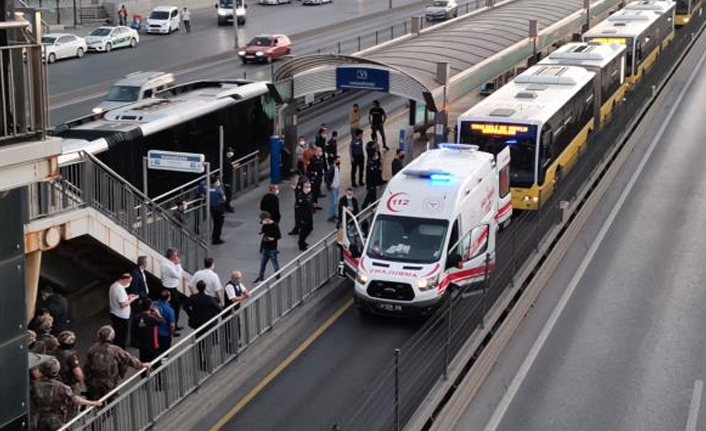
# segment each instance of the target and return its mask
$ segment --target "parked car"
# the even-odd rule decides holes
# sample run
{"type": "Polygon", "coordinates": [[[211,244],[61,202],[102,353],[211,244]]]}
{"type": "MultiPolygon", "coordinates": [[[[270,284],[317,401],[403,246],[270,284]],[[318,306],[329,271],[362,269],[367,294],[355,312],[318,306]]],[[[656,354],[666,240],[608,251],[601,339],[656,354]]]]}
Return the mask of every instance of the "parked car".
{"type": "Polygon", "coordinates": [[[291,4],[291,0],[258,0],[258,3],[264,5],[270,5],[287,4],[291,4]]]}
{"type": "Polygon", "coordinates": [[[276,34],[272,35],[260,35],[255,37],[242,49],[238,53],[243,63],[252,62],[270,62],[279,57],[290,54],[291,50],[291,42],[289,38],[282,34],[276,34]]]}
{"type": "Polygon", "coordinates": [[[434,0],[431,4],[427,5],[425,11],[425,16],[428,21],[439,20],[444,20],[458,16],[458,5],[456,0],[434,0]]]}
{"type": "Polygon", "coordinates": [[[175,79],[172,73],[158,72],[134,72],[119,80],[112,86],[104,100],[99,105],[92,109],[93,114],[97,114],[148,98],[153,97],[155,93],[165,90],[175,85],[175,79]]]}
{"type": "Polygon", "coordinates": [[[89,51],[95,51],[110,52],[113,48],[128,47],[135,48],[139,41],[139,34],[135,30],[125,26],[114,26],[116,27],[103,26],[92,31],[86,38],[87,47],[89,51]]]}
{"type": "Polygon", "coordinates": [[[50,33],[42,36],[43,54],[44,59],[49,63],[53,63],[57,60],[61,59],[74,57],[81,58],[87,50],[87,45],[85,39],[72,34],[56,33],[50,33]]]}
{"type": "Polygon", "coordinates": [[[325,3],[332,3],[333,0],[303,0],[302,4],[305,5],[321,5],[325,3]]]}
{"type": "Polygon", "coordinates": [[[170,34],[174,31],[179,31],[180,17],[179,9],[174,6],[159,6],[152,10],[147,20],[146,29],[147,33],[170,34]]]}

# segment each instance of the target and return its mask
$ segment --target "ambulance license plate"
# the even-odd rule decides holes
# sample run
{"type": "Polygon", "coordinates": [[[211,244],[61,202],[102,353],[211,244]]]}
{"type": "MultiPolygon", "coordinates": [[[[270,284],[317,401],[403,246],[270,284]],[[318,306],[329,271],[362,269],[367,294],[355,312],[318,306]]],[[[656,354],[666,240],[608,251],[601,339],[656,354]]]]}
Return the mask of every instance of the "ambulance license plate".
{"type": "Polygon", "coordinates": [[[393,304],[381,303],[377,303],[377,308],[382,310],[394,312],[400,312],[402,311],[402,307],[401,305],[393,304]]]}

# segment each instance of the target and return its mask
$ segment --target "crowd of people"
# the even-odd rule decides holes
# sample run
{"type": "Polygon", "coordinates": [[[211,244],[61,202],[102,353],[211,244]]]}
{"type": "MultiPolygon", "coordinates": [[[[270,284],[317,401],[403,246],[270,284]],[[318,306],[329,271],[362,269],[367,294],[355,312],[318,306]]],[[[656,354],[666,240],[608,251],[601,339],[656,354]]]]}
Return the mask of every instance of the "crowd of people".
{"type": "Polygon", "coordinates": [[[216,271],[214,258],[205,258],[203,267],[192,276],[188,286],[191,294],[188,298],[178,289],[182,282],[183,272],[178,250],[168,249],[161,263],[161,281],[151,283],[146,273],[147,256],[139,256],[133,271],[121,274],[108,290],[108,300],[111,325],[102,326],[97,332],[95,342],[87,351],[83,358],[76,349],[77,335],[70,330],[68,303],[65,298],[48,287],[41,288],[37,312],[29,325],[28,336],[29,351],[41,358],[40,364],[30,370],[31,384],[30,395],[33,430],[56,430],[73,418],[82,406],[99,406],[124,377],[128,368],[139,370],[152,367],[163,353],[171,348],[173,338],[180,336],[183,327],[177,325],[182,307],[188,316],[188,326],[195,330],[202,330],[203,325],[217,316],[228,306],[235,304],[234,309],[250,297],[250,292],[242,283],[242,272],[233,270],[227,284],[222,284],[216,271]],[[127,351],[128,342],[139,352],[137,358],[127,351]]]}

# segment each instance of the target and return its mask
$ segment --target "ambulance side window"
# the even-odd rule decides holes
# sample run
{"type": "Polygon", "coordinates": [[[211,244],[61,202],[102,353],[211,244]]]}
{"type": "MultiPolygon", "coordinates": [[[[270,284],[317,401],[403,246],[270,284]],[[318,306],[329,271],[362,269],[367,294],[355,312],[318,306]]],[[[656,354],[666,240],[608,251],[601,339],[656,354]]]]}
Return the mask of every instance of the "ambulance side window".
{"type": "Polygon", "coordinates": [[[459,224],[457,219],[454,223],[451,233],[451,236],[448,244],[448,249],[449,253],[450,253],[457,243],[459,238],[459,228],[458,226],[459,224]]]}

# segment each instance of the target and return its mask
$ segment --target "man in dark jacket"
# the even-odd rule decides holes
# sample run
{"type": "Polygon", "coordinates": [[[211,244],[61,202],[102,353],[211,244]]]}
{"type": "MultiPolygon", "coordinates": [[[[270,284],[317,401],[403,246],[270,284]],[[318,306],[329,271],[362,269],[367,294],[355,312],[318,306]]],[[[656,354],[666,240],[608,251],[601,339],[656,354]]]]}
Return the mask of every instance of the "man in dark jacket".
{"type": "Polygon", "coordinates": [[[233,212],[234,210],[231,205],[232,195],[233,171],[233,163],[235,160],[234,149],[229,147],[226,151],[225,156],[223,162],[223,184],[225,195],[225,203],[224,207],[226,212],[233,212]]]}
{"type": "Polygon", "coordinates": [[[294,216],[295,220],[294,226],[290,232],[288,232],[288,235],[298,235],[300,222],[299,221],[299,212],[297,212],[297,205],[298,199],[302,192],[303,186],[305,183],[309,183],[309,178],[305,175],[300,175],[294,188],[294,193],[295,197],[294,206],[295,212],[294,216]]]}
{"type": "Polygon", "coordinates": [[[372,158],[368,160],[367,171],[366,169],[367,192],[364,200],[362,206],[363,209],[377,200],[377,187],[383,183],[382,178],[382,171],[379,153],[374,151],[372,154],[372,158]]]}
{"type": "Polygon", "coordinates": [[[396,153],[396,157],[393,159],[391,168],[391,172],[393,177],[399,172],[403,169],[404,151],[399,149],[398,149],[396,153]]]}
{"type": "Polygon", "coordinates": [[[129,294],[137,295],[138,299],[130,304],[132,321],[131,326],[131,346],[137,348],[139,347],[138,342],[139,337],[137,333],[137,326],[135,323],[135,318],[140,311],[141,304],[149,295],[149,290],[145,271],[147,262],[147,256],[138,256],[137,263],[137,267],[131,272],[132,280],[126,291],[129,294]]]}
{"type": "Polygon", "coordinates": [[[158,308],[153,308],[151,299],[147,298],[140,303],[140,312],[133,322],[137,327],[137,331],[139,343],[139,359],[143,362],[151,362],[159,356],[160,350],[158,330],[159,326],[166,323],[158,308]]]}
{"type": "Polygon", "coordinates": [[[214,177],[213,181],[209,190],[210,208],[212,223],[213,223],[212,230],[212,244],[216,245],[225,243],[224,242],[221,237],[223,222],[224,224],[224,215],[226,200],[225,193],[218,177],[214,177]]]}
{"type": "Polygon", "coordinates": [[[331,133],[331,137],[326,144],[324,150],[327,161],[328,166],[330,168],[338,154],[337,151],[338,141],[337,143],[338,134],[336,130],[331,133]]]}
{"type": "Polygon", "coordinates": [[[354,191],[352,188],[348,188],[345,195],[339,199],[338,206],[338,219],[337,228],[340,228],[343,217],[343,209],[346,208],[354,215],[357,215],[359,211],[359,207],[357,199],[354,195],[354,191]]]}
{"type": "Polygon", "coordinates": [[[199,280],[196,285],[197,293],[189,297],[184,307],[189,317],[189,327],[196,330],[203,326],[207,322],[219,314],[222,309],[216,298],[205,294],[206,286],[205,281],[199,280]]]}
{"type": "Polygon", "coordinates": [[[326,165],[323,157],[323,153],[321,149],[317,147],[315,151],[315,157],[310,161],[309,168],[309,175],[311,182],[313,193],[314,209],[321,209],[318,203],[319,197],[326,197],[321,191],[321,189],[326,171],[326,165]]]}
{"type": "Polygon", "coordinates": [[[312,183],[306,182],[303,185],[302,191],[297,198],[295,208],[295,216],[298,221],[298,230],[299,234],[298,243],[300,251],[305,251],[308,245],[305,241],[313,229],[313,215],[314,209],[313,194],[311,184],[312,183]]]}
{"type": "Polygon", "coordinates": [[[281,217],[279,206],[279,187],[275,184],[270,184],[268,193],[263,196],[260,202],[260,211],[269,213],[273,221],[279,224],[281,217]]]}
{"type": "Polygon", "coordinates": [[[356,180],[356,171],[358,171],[358,182],[361,186],[365,185],[363,181],[365,161],[364,149],[362,139],[363,130],[357,129],[349,147],[349,151],[351,163],[351,183],[352,187],[357,187],[356,180]]]}
{"type": "Polygon", "coordinates": [[[43,286],[40,291],[40,300],[37,308],[46,308],[53,319],[53,324],[51,334],[56,335],[68,329],[70,321],[69,317],[68,300],[60,294],[56,292],[49,286],[43,286]]]}
{"type": "Polygon", "coordinates": [[[278,252],[278,242],[281,237],[281,233],[278,224],[273,220],[268,212],[262,212],[260,215],[261,228],[260,233],[262,236],[260,247],[260,253],[261,257],[259,274],[256,280],[253,281],[256,283],[262,281],[266,277],[264,277],[268,261],[272,261],[275,272],[279,271],[278,252]]]}

